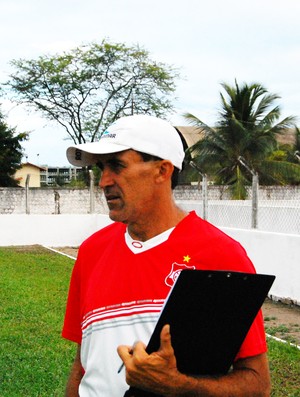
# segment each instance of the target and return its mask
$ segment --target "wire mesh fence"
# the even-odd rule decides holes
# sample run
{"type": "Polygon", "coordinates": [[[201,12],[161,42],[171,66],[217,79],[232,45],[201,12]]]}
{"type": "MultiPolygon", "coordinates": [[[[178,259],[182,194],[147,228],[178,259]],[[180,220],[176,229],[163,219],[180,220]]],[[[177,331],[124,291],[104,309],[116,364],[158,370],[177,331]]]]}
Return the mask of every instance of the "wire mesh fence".
{"type": "MultiPolygon", "coordinates": [[[[186,185],[177,187],[174,192],[175,200],[179,205],[187,210],[195,210],[203,218],[218,226],[246,229],[254,229],[263,231],[293,234],[300,234],[300,186],[288,186],[284,187],[272,186],[259,186],[257,192],[250,186],[248,190],[248,200],[232,200],[228,188],[224,186],[202,185],[197,186],[186,185]]],[[[85,189],[50,188],[31,188],[27,190],[19,188],[0,188],[0,214],[10,215],[15,214],[69,214],[73,213],[80,214],[94,213],[107,214],[107,208],[102,191],[91,183],[90,187],[85,189]]]]}
{"type": "Polygon", "coordinates": [[[224,186],[220,187],[207,185],[206,186],[201,183],[197,188],[197,193],[195,193],[187,192],[180,196],[177,191],[177,200],[188,210],[195,209],[198,214],[212,223],[220,226],[247,229],[255,229],[263,231],[296,234],[300,234],[300,186],[288,186],[284,187],[272,186],[259,186],[253,198],[254,187],[248,187],[248,200],[231,200],[228,188],[224,186]],[[190,199],[186,200],[187,196],[190,199]]]}

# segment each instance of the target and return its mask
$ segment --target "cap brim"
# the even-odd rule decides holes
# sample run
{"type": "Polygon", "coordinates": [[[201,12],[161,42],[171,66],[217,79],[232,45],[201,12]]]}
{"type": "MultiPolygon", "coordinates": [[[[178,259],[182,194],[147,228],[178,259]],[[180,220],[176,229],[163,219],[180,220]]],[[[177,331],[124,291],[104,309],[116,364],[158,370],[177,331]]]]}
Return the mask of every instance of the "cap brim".
{"type": "Polygon", "coordinates": [[[99,160],[99,155],[104,154],[115,153],[131,149],[126,145],[115,144],[111,142],[100,141],[98,142],[92,142],[84,144],[75,145],[68,148],[66,154],[68,160],[72,165],[82,167],[96,164],[99,160]]]}

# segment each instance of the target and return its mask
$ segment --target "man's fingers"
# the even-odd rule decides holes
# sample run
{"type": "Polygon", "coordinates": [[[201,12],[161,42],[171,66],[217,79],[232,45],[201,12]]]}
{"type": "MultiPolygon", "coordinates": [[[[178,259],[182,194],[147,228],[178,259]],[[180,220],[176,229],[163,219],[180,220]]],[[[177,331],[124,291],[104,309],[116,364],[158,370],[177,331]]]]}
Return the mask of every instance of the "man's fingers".
{"type": "Polygon", "coordinates": [[[117,351],[121,359],[124,361],[130,356],[131,356],[132,352],[132,346],[124,345],[120,345],[119,347],[118,345],[117,351]]]}
{"type": "Polygon", "coordinates": [[[162,329],[160,336],[160,350],[172,351],[173,353],[173,348],[171,342],[170,324],[166,324],[162,329]]]}
{"type": "Polygon", "coordinates": [[[127,371],[131,368],[142,365],[148,361],[148,364],[163,359],[163,361],[172,362],[172,367],[176,366],[176,359],[174,355],[174,351],[171,342],[170,326],[167,323],[162,329],[160,335],[160,347],[158,351],[153,353],[149,355],[146,351],[146,345],[140,341],[133,344],[133,346],[123,345],[118,346],[117,351],[124,364],[126,367],[127,371]]]}
{"type": "Polygon", "coordinates": [[[117,351],[120,357],[123,361],[125,363],[127,359],[134,357],[132,356],[134,355],[139,357],[142,356],[147,355],[147,353],[145,351],[145,345],[143,342],[137,341],[139,342],[135,342],[133,346],[121,345],[117,348],[117,351]]]}

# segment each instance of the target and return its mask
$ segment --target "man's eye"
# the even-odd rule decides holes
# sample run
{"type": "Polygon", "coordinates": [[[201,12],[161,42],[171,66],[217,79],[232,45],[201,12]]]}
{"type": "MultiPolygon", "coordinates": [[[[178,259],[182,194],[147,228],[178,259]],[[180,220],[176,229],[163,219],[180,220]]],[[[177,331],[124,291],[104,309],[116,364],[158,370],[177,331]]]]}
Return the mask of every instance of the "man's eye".
{"type": "Polygon", "coordinates": [[[104,168],[102,163],[101,162],[97,162],[96,165],[101,171],[103,171],[103,167],[104,168]]]}
{"type": "Polygon", "coordinates": [[[110,169],[115,172],[119,172],[124,168],[125,168],[123,163],[115,161],[116,162],[111,162],[109,165],[110,169]]]}

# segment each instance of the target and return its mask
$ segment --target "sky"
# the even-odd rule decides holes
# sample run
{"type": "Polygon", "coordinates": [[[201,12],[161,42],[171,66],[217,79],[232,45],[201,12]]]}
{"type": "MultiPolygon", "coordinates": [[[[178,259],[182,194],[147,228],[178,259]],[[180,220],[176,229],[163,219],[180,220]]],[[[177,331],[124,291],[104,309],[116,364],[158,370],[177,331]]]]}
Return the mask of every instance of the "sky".
{"type": "MultiPolygon", "coordinates": [[[[269,92],[277,94],[281,97],[276,104],[280,105],[282,118],[291,115],[300,117],[300,0],[187,0],[183,1],[175,0],[40,0],[0,0],[0,83],[5,83],[13,69],[9,62],[14,59],[35,59],[42,55],[57,54],[87,43],[100,42],[105,38],[112,42],[119,42],[129,45],[139,45],[149,52],[149,58],[178,68],[181,76],[177,81],[177,89],[174,95],[175,113],[168,116],[173,125],[188,125],[182,116],[186,112],[192,113],[211,126],[215,123],[220,106],[221,83],[234,84],[235,78],[239,84],[256,82],[263,85],[269,92]]],[[[36,113],[0,97],[0,108],[10,126],[19,131],[30,131],[30,139],[24,145],[24,160],[38,165],[69,166],[65,154],[66,148],[73,143],[66,139],[66,132],[54,122],[50,122],[36,113]]]]}

